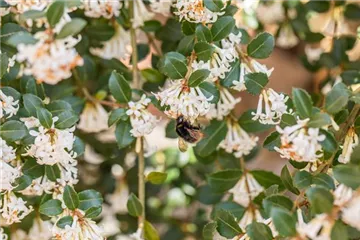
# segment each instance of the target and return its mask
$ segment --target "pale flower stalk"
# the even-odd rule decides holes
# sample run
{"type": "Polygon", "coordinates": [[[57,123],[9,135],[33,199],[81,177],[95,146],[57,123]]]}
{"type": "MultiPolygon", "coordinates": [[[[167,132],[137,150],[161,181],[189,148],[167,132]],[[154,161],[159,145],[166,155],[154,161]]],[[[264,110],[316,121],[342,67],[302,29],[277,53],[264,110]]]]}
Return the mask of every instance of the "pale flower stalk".
{"type": "Polygon", "coordinates": [[[277,131],[281,134],[281,148],[275,147],[274,149],[279,152],[281,157],[289,159],[300,162],[315,162],[323,156],[322,147],[320,143],[325,140],[325,135],[320,134],[319,128],[306,128],[307,123],[309,119],[303,120],[297,120],[297,124],[292,126],[288,126],[282,129],[278,126],[276,126],[277,131]]]}
{"type": "Polygon", "coordinates": [[[270,88],[262,90],[259,99],[256,113],[252,113],[253,117],[252,120],[257,121],[263,124],[279,124],[281,120],[282,115],[288,112],[286,103],[289,97],[277,92],[270,88]]]}
{"type": "Polygon", "coordinates": [[[221,0],[224,5],[220,12],[213,12],[208,9],[204,6],[203,0],[177,0],[174,6],[176,9],[174,13],[175,15],[179,16],[180,20],[184,19],[187,21],[197,23],[215,23],[219,16],[221,16],[226,12],[222,11],[225,9],[226,5],[226,0],[221,0]]]}
{"type": "Polygon", "coordinates": [[[100,103],[96,102],[87,102],[80,116],[80,120],[77,126],[77,128],[85,132],[90,133],[97,133],[105,130],[108,129],[108,113],[100,103]]]}
{"type": "Polygon", "coordinates": [[[208,98],[204,95],[199,87],[191,87],[187,86],[186,81],[182,80],[183,81],[170,81],[171,86],[159,92],[154,94],[156,98],[160,101],[160,105],[168,108],[165,112],[169,117],[173,118],[177,118],[178,116],[183,115],[187,119],[193,122],[197,118],[201,116],[205,116],[210,109],[210,102],[213,98],[213,96],[208,98]]]}
{"type": "Polygon", "coordinates": [[[0,90],[0,119],[4,118],[2,117],[10,118],[15,115],[16,115],[19,109],[19,101],[14,99],[12,96],[8,96],[3,93],[4,92],[0,90]]]}
{"type": "Polygon", "coordinates": [[[244,207],[248,207],[252,200],[256,198],[260,193],[264,191],[264,189],[257,181],[253,176],[251,173],[246,173],[242,175],[242,176],[235,186],[231,189],[228,191],[233,194],[233,200],[244,207]]]}
{"type": "Polygon", "coordinates": [[[250,154],[251,150],[256,147],[257,141],[258,141],[258,137],[249,135],[246,131],[242,129],[238,123],[232,120],[227,120],[228,131],[225,138],[219,145],[219,147],[223,149],[227,152],[229,153],[233,153],[235,157],[239,158],[244,156],[250,154]]]}
{"type": "Polygon", "coordinates": [[[345,140],[343,146],[342,152],[338,159],[339,162],[345,164],[350,162],[351,156],[355,147],[358,146],[359,142],[359,138],[355,131],[355,130],[353,127],[349,129],[346,136],[345,135],[345,140]]]}
{"type": "Polygon", "coordinates": [[[241,98],[236,98],[225,88],[221,88],[220,91],[220,98],[217,104],[211,104],[209,112],[206,114],[206,118],[210,119],[214,119],[221,120],[226,116],[230,114],[230,113],[241,100],[241,98]]]}
{"type": "Polygon", "coordinates": [[[34,37],[38,40],[35,44],[19,44],[17,47],[18,52],[17,57],[17,61],[25,63],[24,74],[27,75],[33,75],[38,82],[44,82],[52,85],[56,84],[62,80],[69,78],[72,75],[71,70],[77,66],[83,65],[83,60],[74,47],[80,41],[80,37],[77,39],[71,36],[61,39],[53,39],[53,36],[48,31],[35,33],[34,37]]]}

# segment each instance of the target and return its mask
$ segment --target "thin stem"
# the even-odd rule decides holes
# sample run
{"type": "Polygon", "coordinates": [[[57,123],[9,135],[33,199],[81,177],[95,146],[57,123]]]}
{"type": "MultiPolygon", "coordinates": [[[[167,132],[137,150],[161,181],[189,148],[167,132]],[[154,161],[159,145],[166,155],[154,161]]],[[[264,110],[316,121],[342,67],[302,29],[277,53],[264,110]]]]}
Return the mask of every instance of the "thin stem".
{"type": "Polygon", "coordinates": [[[141,87],[140,84],[140,80],[138,74],[138,67],[137,69],[138,59],[137,45],[136,36],[136,30],[133,26],[132,24],[134,19],[134,15],[135,1],[129,1],[129,13],[131,24],[130,33],[131,37],[132,55],[132,68],[133,78],[134,88],[138,89],[141,87]]]}
{"type": "Polygon", "coordinates": [[[155,42],[155,40],[153,36],[149,33],[146,33],[147,39],[148,37],[149,45],[151,45],[152,46],[155,51],[155,52],[158,56],[162,56],[163,55],[161,49],[159,49],[159,48],[155,42]]]}
{"type": "Polygon", "coordinates": [[[238,53],[241,59],[242,60],[243,60],[252,72],[256,72],[251,63],[248,56],[246,56],[248,55],[244,53],[239,45],[235,45],[236,50],[238,53]]]}
{"type": "MultiPolygon", "coordinates": [[[[143,207],[143,211],[141,216],[139,216],[138,221],[138,228],[143,229],[144,229],[145,219],[145,189],[144,170],[145,166],[144,151],[144,141],[143,137],[141,137],[137,140],[140,141],[136,144],[139,144],[138,149],[139,149],[138,154],[138,193],[139,199],[143,207]]],[[[143,231],[141,231],[142,233],[143,235],[143,231]]]]}

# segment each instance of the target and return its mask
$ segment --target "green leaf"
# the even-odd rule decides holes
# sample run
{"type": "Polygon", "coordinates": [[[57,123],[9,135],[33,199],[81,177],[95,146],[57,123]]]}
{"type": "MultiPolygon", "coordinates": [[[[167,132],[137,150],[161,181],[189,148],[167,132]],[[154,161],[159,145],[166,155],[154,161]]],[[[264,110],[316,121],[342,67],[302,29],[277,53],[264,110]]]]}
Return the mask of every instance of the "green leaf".
{"type": "Polygon", "coordinates": [[[0,64],[1,64],[0,67],[0,77],[1,79],[6,72],[7,74],[8,63],[9,63],[7,54],[5,53],[0,53],[0,61],[1,59],[0,64]]]}
{"type": "Polygon", "coordinates": [[[269,150],[270,151],[275,151],[274,148],[275,147],[280,147],[281,144],[280,135],[277,131],[275,131],[268,135],[264,141],[263,146],[265,148],[269,150]]]}
{"type": "Polygon", "coordinates": [[[253,121],[252,119],[253,117],[252,112],[256,111],[252,109],[250,109],[241,115],[238,121],[238,122],[240,125],[246,132],[251,133],[260,132],[265,131],[273,127],[271,126],[273,125],[264,125],[257,121],[253,121]]]}
{"type": "Polygon", "coordinates": [[[15,141],[20,140],[27,135],[28,131],[28,130],[25,125],[21,122],[13,120],[9,120],[0,126],[0,136],[6,141],[14,142],[15,141]]]}
{"type": "Polygon", "coordinates": [[[46,13],[42,11],[36,10],[29,10],[25,12],[21,15],[26,19],[37,19],[45,16],[46,13]]]}
{"type": "Polygon", "coordinates": [[[219,41],[227,37],[232,31],[235,26],[235,21],[233,17],[231,16],[225,16],[221,17],[213,24],[211,28],[211,32],[213,37],[213,41],[219,41]]]}
{"type": "Polygon", "coordinates": [[[198,59],[206,62],[206,61],[210,60],[215,50],[215,47],[210,44],[206,42],[199,42],[195,44],[194,49],[194,50],[196,54],[198,59]]]}
{"type": "Polygon", "coordinates": [[[79,202],[79,206],[78,208],[85,211],[88,209],[92,207],[97,207],[102,205],[103,201],[103,200],[100,193],[94,190],[85,190],[79,193],[78,192],[79,202]]]}
{"type": "Polygon", "coordinates": [[[312,181],[315,185],[324,187],[330,190],[334,190],[335,188],[334,179],[325,173],[320,173],[314,176],[313,177],[313,181],[312,181]]]}
{"type": "Polygon", "coordinates": [[[338,165],[333,168],[333,172],[334,176],[337,181],[346,185],[346,186],[350,187],[355,190],[356,189],[360,186],[360,165],[348,164],[344,165],[338,165]]]}
{"type": "Polygon", "coordinates": [[[73,18],[70,22],[66,23],[62,28],[56,38],[59,39],[65,38],[69,36],[73,36],[77,34],[85,27],[87,23],[84,19],[80,18],[73,18]]]}
{"type": "Polygon", "coordinates": [[[164,55],[164,56],[159,62],[159,68],[160,72],[161,72],[167,76],[172,79],[181,79],[185,77],[188,70],[187,67],[187,62],[186,57],[179,53],[175,52],[169,52],[164,55]]]}
{"type": "Polygon", "coordinates": [[[144,231],[144,236],[145,240],[160,240],[159,234],[158,233],[156,229],[152,226],[150,222],[146,221],[145,220],[144,231]]]}
{"type": "Polygon", "coordinates": [[[248,44],[247,49],[248,56],[259,59],[263,59],[269,57],[272,52],[274,48],[275,43],[274,38],[271,34],[264,32],[259,34],[248,44]]]}
{"type": "Polygon", "coordinates": [[[31,116],[37,117],[37,108],[43,108],[44,106],[44,105],[41,99],[38,97],[32,94],[24,94],[23,97],[23,101],[25,109],[28,111],[31,116]]]}
{"type": "Polygon", "coordinates": [[[55,165],[45,165],[45,173],[47,177],[50,181],[57,182],[55,181],[61,177],[61,172],[59,167],[56,163],[55,165]]]}
{"type": "Polygon", "coordinates": [[[310,120],[307,125],[308,127],[315,128],[320,128],[324,126],[326,126],[331,124],[331,120],[330,116],[326,113],[324,113],[318,112],[311,116],[310,120]]]}
{"type": "Polygon", "coordinates": [[[350,239],[348,235],[348,231],[346,225],[344,223],[339,220],[337,220],[333,226],[331,232],[331,240],[348,239],[350,239]]]}
{"type": "Polygon", "coordinates": [[[36,161],[36,160],[31,158],[26,160],[22,168],[22,172],[26,175],[27,175],[33,178],[34,179],[41,177],[44,175],[45,169],[44,165],[39,165],[36,161]]]}
{"type": "Polygon", "coordinates": [[[275,184],[279,186],[279,189],[280,191],[284,189],[284,186],[280,177],[271,172],[267,171],[259,170],[253,170],[249,172],[253,175],[253,176],[259,183],[261,185],[266,188],[268,188],[273,185],[275,184]]]}
{"type": "Polygon", "coordinates": [[[111,74],[109,81],[109,88],[111,93],[116,100],[120,103],[128,103],[131,99],[131,89],[129,84],[123,76],[114,70],[111,74]]]}
{"type": "Polygon", "coordinates": [[[56,216],[62,213],[63,211],[62,207],[61,206],[61,201],[57,199],[51,199],[40,205],[39,210],[40,213],[47,216],[51,217],[56,216]]]}
{"type": "Polygon", "coordinates": [[[348,4],[344,6],[346,7],[345,8],[344,15],[347,19],[358,20],[360,19],[360,7],[356,4],[348,4]]]}
{"type": "Polygon", "coordinates": [[[213,240],[214,238],[214,233],[215,235],[217,225],[216,222],[211,222],[207,223],[204,227],[202,232],[202,236],[204,240],[213,240]]]}
{"type": "Polygon", "coordinates": [[[326,94],[325,101],[325,109],[328,113],[333,114],[335,114],[340,111],[346,106],[349,99],[350,94],[348,89],[345,84],[341,83],[337,83],[327,95],[326,94]]]}
{"type": "Polygon", "coordinates": [[[289,114],[283,114],[281,119],[280,126],[282,128],[286,128],[284,127],[296,125],[297,122],[295,117],[293,115],[289,114]]]}
{"type": "Polygon", "coordinates": [[[308,118],[311,116],[312,112],[312,107],[313,103],[310,96],[305,90],[297,88],[293,88],[292,92],[293,100],[294,105],[296,109],[296,111],[302,119],[308,118]]]}
{"type": "Polygon", "coordinates": [[[46,16],[49,23],[52,28],[59,22],[64,13],[65,9],[65,2],[63,1],[56,1],[51,4],[46,13],[46,16]]]}
{"type": "Polygon", "coordinates": [[[125,121],[122,121],[117,124],[115,132],[115,136],[117,141],[118,147],[121,149],[126,147],[130,145],[135,139],[130,132],[130,131],[132,128],[131,124],[129,120],[125,121]]]}
{"type": "Polygon", "coordinates": [[[108,125],[109,127],[116,123],[118,123],[120,121],[125,121],[129,118],[127,114],[126,113],[126,109],[119,108],[114,110],[110,113],[108,121],[108,125]]]}
{"type": "Polygon", "coordinates": [[[237,60],[231,63],[230,62],[231,68],[231,70],[225,74],[225,78],[224,78],[220,80],[222,85],[229,88],[229,87],[233,86],[233,81],[238,81],[240,77],[240,63],[238,59],[237,60]]]}
{"type": "Polygon", "coordinates": [[[72,216],[65,216],[61,218],[57,221],[56,226],[63,229],[67,226],[71,226],[73,222],[73,220],[72,216]]]}
{"type": "Polygon", "coordinates": [[[299,189],[304,189],[308,187],[312,184],[312,176],[309,172],[305,171],[297,171],[294,177],[293,183],[294,181],[294,186],[298,188],[299,189]]]}
{"type": "Polygon", "coordinates": [[[269,215],[270,215],[272,209],[275,208],[282,208],[288,210],[292,210],[293,206],[293,201],[287,197],[279,194],[275,194],[265,198],[262,203],[266,213],[269,215]]]}
{"type": "Polygon", "coordinates": [[[194,150],[199,156],[204,157],[208,156],[213,152],[214,152],[219,144],[225,137],[227,133],[227,126],[225,121],[217,121],[213,120],[208,127],[204,130],[204,134],[205,136],[196,146],[194,150]]]}
{"type": "Polygon", "coordinates": [[[191,36],[185,36],[179,43],[177,48],[177,52],[178,52],[186,56],[189,56],[194,48],[195,40],[195,36],[193,35],[189,35],[191,36]]]}
{"type": "Polygon", "coordinates": [[[193,35],[195,32],[196,23],[192,23],[187,21],[183,21],[185,22],[182,22],[181,29],[184,35],[193,35]]]}
{"type": "Polygon", "coordinates": [[[217,214],[218,211],[222,209],[223,210],[225,210],[229,212],[237,219],[241,219],[243,216],[246,210],[247,209],[237,203],[229,201],[225,201],[227,202],[221,202],[215,205],[212,212],[211,213],[211,218],[214,219],[216,218],[217,214]]]}
{"type": "Polygon", "coordinates": [[[204,4],[206,8],[213,12],[220,12],[224,7],[224,3],[220,0],[204,0],[204,4]]]}
{"type": "Polygon", "coordinates": [[[84,154],[85,150],[85,144],[79,137],[75,136],[75,140],[73,146],[73,150],[77,155],[77,157],[82,156],[80,155],[84,154]]]}
{"type": "Polygon", "coordinates": [[[326,137],[324,141],[320,142],[324,151],[329,153],[333,153],[338,150],[338,145],[337,141],[332,133],[323,129],[320,129],[320,134],[322,134],[326,137]]]}
{"type": "Polygon", "coordinates": [[[212,42],[212,35],[210,30],[205,26],[201,24],[200,24],[196,27],[195,32],[195,34],[198,42],[212,42]]]}
{"type": "Polygon", "coordinates": [[[159,172],[152,172],[147,175],[146,179],[153,184],[161,184],[165,182],[167,178],[167,173],[159,172]]]}
{"type": "Polygon", "coordinates": [[[297,195],[300,194],[299,190],[293,186],[293,181],[292,177],[286,165],[282,168],[281,173],[281,179],[286,189],[287,189],[293,193],[297,195]]]}
{"type": "Polygon", "coordinates": [[[219,210],[216,217],[217,229],[217,230],[221,236],[228,238],[233,238],[238,235],[242,233],[242,231],[234,217],[230,212],[223,210],[219,210]]]}
{"type": "Polygon", "coordinates": [[[224,170],[213,173],[209,175],[208,175],[207,179],[208,183],[212,189],[216,192],[224,192],[230,189],[235,186],[236,183],[238,182],[242,175],[242,171],[237,169],[226,169],[228,170],[224,170]]]}
{"type": "Polygon", "coordinates": [[[308,189],[307,188],[306,194],[311,205],[311,209],[317,214],[324,213],[329,213],[332,211],[334,198],[332,194],[326,189],[322,187],[315,186],[308,189]]]}
{"type": "Polygon", "coordinates": [[[281,236],[288,237],[296,235],[296,220],[290,211],[283,209],[285,208],[280,208],[274,207],[276,208],[272,208],[271,213],[270,215],[275,226],[275,227],[281,236]]]}
{"type": "Polygon", "coordinates": [[[0,88],[3,93],[7,96],[11,96],[15,99],[13,100],[19,100],[21,96],[21,95],[18,91],[13,88],[9,87],[2,87],[0,88]]]}
{"type": "Polygon", "coordinates": [[[64,189],[63,198],[65,204],[70,210],[74,210],[79,207],[80,201],[79,203],[79,198],[76,192],[73,188],[72,186],[67,185],[64,189]]]}
{"type": "Polygon", "coordinates": [[[53,116],[57,116],[62,113],[62,112],[70,109],[71,111],[72,107],[71,104],[68,103],[68,102],[61,100],[56,100],[50,103],[51,104],[46,105],[46,107],[50,112],[53,116]]]}
{"type": "Polygon", "coordinates": [[[52,127],[53,121],[51,112],[44,108],[37,108],[36,113],[37,111],[37,117],[39,120],[41,125],[48,129],[50,129],[52,127]]]}
{"type": "Polygon", "coordinates": [[[250,238],[252,240],[271,240],[273,239],[271,229],[266,225],[262,223],[254,222],[253,222],[246,227],[246,232],[250,238]]]}
{"type": "Polygon", "coordinates": [[[165,78],[166,77],[157,70],[152,68],[148,68],[148,69],[141,70],[141,74],[148,82],[155,83],[160,83],[164,82],[165,78]]]}
{"type": "Polygon", "coordinates": [[[201,69],[194,71],[190,76],[188,81],[188,85],[191,87],[196,87],[201,83],[209,76],[210,72],[209,70],[205,69],[201,69]]]}
{"type": "Polygon", "coordinates": [[[71,127],[76,124],[79,120],[79,116],[73,111],[65,111],[58,115],[58,119],[59,118],[57,122],[55,122],[55,127],[58,129],[66,129],[71,127]]]}
{"type": "Polygon", "coordinates": [[[95,206],[97,207],[92,207],[86,210],[85,213],[85,217],[87,218],[91,218],[91,219],[96,217],[100,215],[102,211],[102,207],[100,206],[95,206]]]}
{"type": "Polygon", "coordinates": [[[127,203],[127,207],[128,211],[131,216],[137,217],[141,215],[143,211],[143,207],[139,199],[132,193],[131,193],[128,199],[127,203]]]}
{"type": "Polygon", "coordinates": [[[253,95],[257,95],[261,93],[262,89],[265,87],[268,82],[268,78],[266,74],[264,73],[260,73],[250,73],[245,75],[245,85],[247,89],[248,92],[253,95]]]}
{"type": "Polygon", "coordinates": [[[12,184],[16,187],[11,191],[21,191],[25,189],[32,184],[33,179],[31,179],[33,178],[27,175],[22,175],[21,177],[17,178],[15,184],[12,184]]]}
{"type": "Polygon", "coordinates": [[[220,95],[219,89],[214,85],[216,84],[209,82],[205,81],[201,83],[198,86],[202,92],[205,96],[208,99],[212,97],[212,99],[208,101],[211,103],[216,103],[219,101],[220,95]]]}

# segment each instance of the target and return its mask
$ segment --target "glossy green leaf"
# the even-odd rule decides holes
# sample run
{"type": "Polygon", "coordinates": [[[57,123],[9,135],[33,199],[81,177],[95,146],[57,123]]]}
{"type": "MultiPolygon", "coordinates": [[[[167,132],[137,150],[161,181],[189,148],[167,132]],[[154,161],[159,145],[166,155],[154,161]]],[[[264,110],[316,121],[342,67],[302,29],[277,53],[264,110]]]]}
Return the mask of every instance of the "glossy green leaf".
{"type": "Polygon", "coordinates": [[[39,97],[32,94],[24,94],[23,97],[24,106],[25,108],[31,116],[37,117],[37,108],[43,108],[44,106],[43,102],[42,101],[39,97]]]}
{"type": "Polygon", "coordinates": [[[285,208],[279,208],[276,207],[272,208],[271,213],[270,215],[275,226],[275,227],[281,236],[288,237],[296,235],[297,231],[296,230],[296,220],[289,210],[283,209],[285,208]]]}
{"type": "Polygon", "coordinates": [[[132,128],[131,124],[129,120],[125,121],[122,121],[118,123],[116,127],[115,134],[116,139],[119,149],[124,148],[130,145],[135,139],[130,132],[130,131],[132,128]]]}
{"type": "Polygon", "coordinates": [[[45,173],[47,177],[50,181],[56,182],[61,176],[61,172],[59,167],[56,163],[55,165],[45,165],[45,173]]]}
{"type": "Polygon", "coordinates": [[[293,201],[287,197],[279,194],[275,194],[265,198],[262,203],[266,213],[269,215],[270,215],[272,209],[275,208],[282,208],[288,210],[292,210],[293,206],[293,201]]]}
{"type": "Polygon", "coordinates": [[[159,64],[159,68],[160,72],[161,72],[167,76],[172,79],[181,79],[185,77],[188,70],[187,67],[187,62],[186,57],[179,53],[175,52],[167,52],[160,61],[159,64]]]}
{"type": "Polygon", "coordinates": [[[131,193],[128,199],[127,203],[127,207],[128,211],[131,216],[137,217],[141,215],[143,210],[143,207],[140,201],[137,197],[137,196],[132,193],[131,193]]]}
{"type": "Polygon", "coordinates": [[[299,171],[297,172],[296,172],[293,180],[294,186],[299,189],[303,189],[308,187],[312,184],[313,178],[312,180],[312,176],[309,172],[305,171],[299,171]]]}
{"type": "Polygon", "coordinates": [[[21,122],[13,120],[9,120],[1,125],[0,128],[0,135],[4,140],[12,142],[19,140],[20,140],[27,135],[28,131],[28,130],[25,125],[21,122]]]}
{"type": "Polygon", "coordinates": [[[65,111],[63,112],[57,116],[59,118],[58,121],[55,122],[55,127],[58,129],[66,129],[71,127],[75,125],[79,120],[79,116],[73,111],[65,111]]]}
{"type": "Polygon", "coordinates": [[[265,240],[271,240],[273,239],[271,229],[266,225],[262,223],[257,222],[253,222],[246,227],[246,232],[248,236],[249,236],[251,240],[260,240],[258,239],[265,240]]]}
{"type": "Polygon", "coordinates": [[[56,222],[56,226],[63,229],[67,226],[71,226],[73,222],[73,220],[72,216],[65,216],[61,218],[56,222]]]}
{"type": "Polygon", "coordinates": [[[158,231],[156,229],[150,222],[146,221],[145,220],[144,231],[144,236],[145,240],[160,240],[160,237],[158,231]]]}
{"type": "Polygon", "coordinates": [[[97,207],[102,205],[103,201],[103,200],[100,193],[94,190],[85,190],[79,193],[78,192],[79,202],[80,203],[78,208],[85,211],[90,208],[93,207],[97,207]]]}
{"type": "Polygon", "coordinates": [[[102,210],[102,207],[100,206],[95,206],[97,207],[92,207],[86,210],[85,213],[85,217],[88,218],[93,218],[97,217],[101,214],[102,210]]]}
{"type": "Polygon", "coordinates": [[[261,93],[262,89],[265,87],[268,82],[268,78],[266,74],[264,73],[250,73],[245,75],[245,85],[248,92],[253,95],[257,95],[261,93]]]}
{"type": "Polygon", "coordinates": [[[61,206],[61,201],[56,199],[51,199],[40,205],[39,209],[39,213],[50,217],[59,215],[60,214],[64,211],[63,210],[61,206]]]}
{"type": "Polygon", "coordinates": [[[80,204],[78,195],[77,194],[73,187],[69,185],[66,185],[64,189],[63,198],[65,205],[71,210],[75,210],[79,205],[80,204]]]}
{"type": "Polygon", "coordinates": [[[242,233],[242,231],[234,217],[230,212],[224,210],[220,210],[217,214],[216,219],[217,226],[217,230],[221,236],[228,238],[233,238],[238,235],[242,233]]]}
{"type": "Polygon", "coordinates": [[[280,134],[276,131],[274,132],[273,132],[269,135],[268,135],[264,141],[263,146],[265,148],[269,150],[270,151],[275,151],[274,148],[275,147],[280,147],[281,143],[280,134]]]}
{"type": "Polygon", "coordinates": [[[204,81],[198,85],[199,89],[200,89],[207,99],[212,99],[208,101],[211,103],[216,103],[219,101],[220,95],[219,89],[217,88],[215,84],[210,82],[204,81]]]}
{"type": "Polygon", "coordinates": [[[50,129],[52,127],[53,121],[51,112],[44,108],[37,108],[36,113],[37,111],[37,118],[42,126],[43,126],[48,129],[50,129]]]}
{"type": "Polygon", "coordinates": [[[265,32],[259,34],[248,44],[247,49],[248,56],[259,59],[263,59],[269,57],[273,50],[275,45],[274,37],[270,34],[265,32]]]}
{"type": "Polygon", "coordinates": [[[282,168],[281,173],[281,179],[286,189],[287,189],[293,193],[297,195],[300,193],[298,189],[295,187],[294,186],[292,177],[286,165],[282,168]]]}
{"type": "Polygon", "coordinates": [[[253,133],[265,131],[273,127],[271,126],[273,125],[269,125],[261,124],[260,122],[252,120],[252,118],[255,117],[251,114],[256,111],[252,109],[250,109],[241,115],[238,121],[238,122],[243,129],[247,132],[249,133],[253,133]]]}
{"type": "Polygon", "coordinates": [[[346,186],[350,187],[355,190],[356,189],[360,186],[360,177],[359,179],[360,173],[360,165],[348,164],[344,165],[338,165],[333,168],[333,173],[336,180],[341,183],[346,185],[346,186]]]}
{"type": "Polygon", "coordinates": [[[210,73],[210,71],[206,69],[201,69],[194,71],[190,76],[188,81],[188,85],[191,87],[196,87],[206,79],[207,79],[210,73]]]}
{"type": "Polygon", "coordinates": [[[292,99],[297,112],[302,119],[308,118],[311,116],[312,112],[312,107],[313,103],[310,96],[305,90],[297,88],[293,88],[292,93],[293,99],[292,99]]]}
{"type": "Polygon", "coordinates": [[[147,175],[146,179],[148,179],[146,180],[153,184],[161,184],[165,182],[167,178],[167,173],[161,172],[151,172],[147,175]]]}
{"type": "Polygon", "coordinates": [[[56,35],[57,40],[58,39],[62,39],[65,38],[69,36],[73,36],[77,34],[85,27],[87,23],[84,19],[80,18],[74,18],[69,22],[68,22],[63,26],[58,35],[56,35]]]}
{"type": "Polygon", "coordinates": [[[218,41],[223,39],[227,37],[232,31],[235,26],[235,21],[233,17],[231,16],[224,16],[222,17],[221,17],[213,24],[211,28],[211,32],[213,37],[213,41],[218,41]]]}
{"type": "Polygon", "coordinates": [[[346,106],[350,96],[349,91],[344,83],[337,83],[327,95],[326,94],[325,101],[325,110],[329,113],[331,114],[335,114],[340,111],[346,106]]]}
{"type": "Polygon", "coordinates": [[[334,181],[332,177],[325,173],[320,173],[314,176],[313,175],[312,181],[315,185],[324,187],[330,190],[334,190],[335,189],[335,185],[334,181]]]}
{"type": "Polygon", "coordinates": [[[326,113],[324,113],[318,112],[311,116],[310,120],[307,125],[308,127],[315,128],[320,128],[331,124],[331,120],[330,116],[326,113]]]}
{"type": "Polygon", "coordinates": [[[261,185],[266,188],[267,188],[275,184],[279,186],[279,190],[285,189],[284,188],[284,186],[280,177],[269,171],[257,170],[253,170],[249,172],[253,175],[253,176],[259,183],[261,185]]]}
{"type": "Polygon", "coordinates": [[[195,32],[195,34],[198,42],[208,42],[208,43],[212,42],[212,35],[210,29],[205,26],[201,24],[200,24],[196,27],[195,32]]]}
{"type": "Polygon", "coordinates": [[[220,171],[210,174],[207,178],[207,180],[211,188],[216,192],[223,192],[228,190],[235,186],[236,183],[238,182],[242,175],[242,171],[237,169],[227,169],[229,170],[224,170],[220,171]]]}
{"type": "Polygon", "coordinates": [[[119,108],[112,111],[111,112],[109,116],[108,123],[109,128],[111,125],[118,123],[120,121],[126,121],[128,119],[128,115],[126,113],[126,109],[119,108]]]}
{"type": "Polygon", "coordinates": [[[52,28],[59,22],[64,13],[65,9],[65,2],[63,1],[56,1],[51,4],[46,13],[46,15],[48,22],[52,28]]]}
{"type": "Polygon", "coordinates": [[[39,165],[35,159],[29,158],[28,160],[27,158],[22,168],[22,172],[26,175],[27,175],[35,179],[43,176],[45,172],[45,168],[44,165],[39,165]]]}
{"type": "Polygon", "coordinates": [[[308,189],[307,188],[306,194],[311,205],[311,209],[317,214],[324,213],[329,213],[332,211],[334,198],[332,194],[326,189],[322,187],[315,186],[308,189]]]}
{"type": "Polygon", "coordinates": [[[206,61],[210,60],[215,50],[215,47],[210,44],[206,42],[199,42],[195,44],[194,49],[194,50],[196,54],[198,59],[206,62],[206,61]]]}
{"type": "Polygon", "coordinates": [[[204,227],[202,232],[202,236],[204,240],[213,240],[214,238],[214,234],[216,233],[216,229],[217,225],[216,222],[211,222],[207,223],[204,227]]]}
{"type": "Polygon", "coordinates": [[[109,88],[111,93],[116,100],[120,103],[126,103],[130,101],[131,99],[131,89],[129,84],[125,78],[120,74],[115,71],[114,70],[111,74],[109,81],[109,88]]]}

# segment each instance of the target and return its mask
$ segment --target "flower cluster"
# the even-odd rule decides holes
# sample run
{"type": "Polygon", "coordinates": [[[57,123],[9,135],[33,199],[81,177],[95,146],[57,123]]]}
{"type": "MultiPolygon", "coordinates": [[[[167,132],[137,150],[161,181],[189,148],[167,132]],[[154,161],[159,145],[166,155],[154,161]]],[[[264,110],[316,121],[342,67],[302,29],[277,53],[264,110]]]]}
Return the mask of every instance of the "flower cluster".
{"type": "Polygon", "coordinates": [[[18,100],[15,100],[12,96],[8,96],[4,94],[4,92],[0,90],[0,119],[4,117],[5,116],[8,118],[12,117],[12,116],[17,114],[17,112],[19,109],[18,100]]]}
{"type": "Polygon", "coordinates": [[[122,2],[120,1],[104,0],[81,0],[83,5],[85,15],[89,17],[96,18],[103,17],[109,19],[115,16],[115,17],[119,16],[121,7],[122,7],[122,2]]]}
{"type": "Polygon", "coordinates": [[[107,112],[102,105],[96,102],[87,102],[84,108],[80,117],[80,120],[77,126],[77,128],[85,132],[93,133],[94,132],[100,132],[105,130],[108,129],[108,114],[107,112]]]}
{"type": "Polygon", "coordinates": [[[209,112],[206,114],[206,118],[210,119],[214,119],[221,120],[226,116],[230,114],[231,111],[235,108],[236,104],[240,102],[242,98],[236,98],[225,88],[221,88],[220,91],[220,98],[217,104],[211,104],[209,112]]]}
{"type": "Polygon", "coordinates": [[[83,59],[77,52],[74,47],[81,40],[70,36],[63,39],[53,39],[51,32],[46,31],[36,33],[34,37],[38,40],[35,44],[20,44],[17,46],[18,52],[17,57],[17,61],[24,62],[26,66],[24,70],[24,75],[33,75],[37,81],[49,84],[55,84],[62,80],[69,78],[72,75],[71,70],[77,66],[83,65],[83,59]]]}
{"type": "Polygon", "coordinates": [[[275,147],[275,151],[279,152],[281,157],[301,162],[315,162],[323,156],[322,147],[320,143],[325,140],[325,135],[321,134],[319,128],[310,128],[306,126],[309,120],[308,118],[304,120],[297,120],[297,124],[292,126],[288,126],[282,129],[278,126],[276,126],[277,131],[281,134],[281,147],[275,147]]]}

